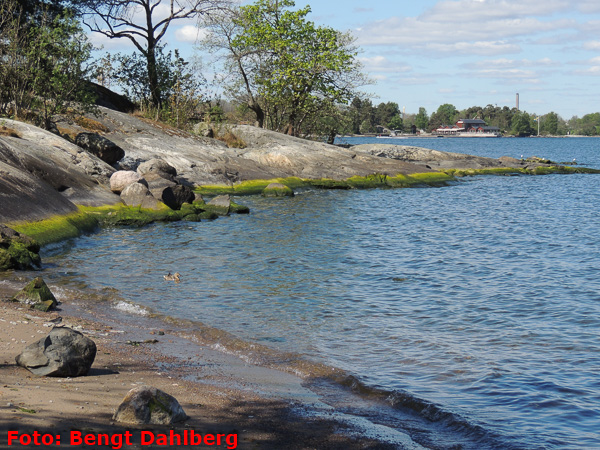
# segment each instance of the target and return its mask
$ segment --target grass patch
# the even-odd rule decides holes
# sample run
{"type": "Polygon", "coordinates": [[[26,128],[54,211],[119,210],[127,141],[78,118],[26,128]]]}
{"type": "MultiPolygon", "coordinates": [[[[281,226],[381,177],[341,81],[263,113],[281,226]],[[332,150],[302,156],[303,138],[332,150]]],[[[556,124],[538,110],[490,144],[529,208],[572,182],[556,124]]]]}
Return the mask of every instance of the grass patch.
{"type": "Polygon", "coordinates": [[[0,127],[0,136],[13,137],[18,138],[22,138],[22,137],[19,132],[12,128],[3,125],[1,126],[0,127]]]}
{"type": "Polygon", "coordinates": [[[229,148],[235,148],[242,149],[248,147],[244,140],[235,135],[231,130],[226,130],[222,135],[220,134],[215,137],[216,139],[221,141],[225,143],[229,148]]]}
{"type": "Polygon", "coordinates": [[[96,132],[102,132],[106,133],[111,130],[100,122],[83,116],[77,116],[72,120],[79,126],[89,131],[96,132]]]}

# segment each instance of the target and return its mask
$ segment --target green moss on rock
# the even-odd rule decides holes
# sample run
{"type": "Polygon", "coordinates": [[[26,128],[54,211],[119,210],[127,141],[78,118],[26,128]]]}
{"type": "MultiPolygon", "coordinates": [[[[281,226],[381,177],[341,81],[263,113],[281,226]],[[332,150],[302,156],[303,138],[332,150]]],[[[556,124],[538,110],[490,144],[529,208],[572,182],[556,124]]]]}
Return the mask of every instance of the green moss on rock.
{"type": "Polygon", "coordinates": [[[265,197],[293,197],[294,193],[293,189],[281,183],[271,183],[263,190],[262,195],[265,197]]]}
{"type": "Polygon", "coordinates": [[[56,299],[42,278],[43,277],[36,277],[12,298],[12,301],[28,304],[31,307],[45,312],[56,307],[58,303],[56,299]]]}
{"type": "Polygon", "coordinates": [[[84,232],[90,232],[95,230],[98,225],[98,220],[89,214],[80,210],[80,212],[63,216],[57,216],[44,220],[33,222],[22,222],[10,225],[13,229],[32,238],[42,246],[50,243],[80,236],[84,232]]]}

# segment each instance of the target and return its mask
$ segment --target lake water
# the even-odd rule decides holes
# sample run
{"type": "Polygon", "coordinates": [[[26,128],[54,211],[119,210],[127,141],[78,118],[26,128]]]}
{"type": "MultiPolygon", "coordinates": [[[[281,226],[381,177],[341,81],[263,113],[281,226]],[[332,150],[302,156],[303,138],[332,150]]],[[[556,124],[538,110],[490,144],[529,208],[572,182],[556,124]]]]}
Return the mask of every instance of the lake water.
{"type": "MultiPolygon", "coordinates": [[[[597,174],[467,178],[452,187],[387,190],[339,191],[305,191],[290,199],[243,198],[238,201],[251,207],[250,216],[234,216],[210,222],[159,224],[140,229],[107,229],[45,252],[47,278],[67,284],[73,279],[91,289],[116,288],[121,296],[165,314],[198,321],[285,352],[299,353],[306,359],[342,369],[352,375],[362,395],[384,400],[374,411],[360,413],[375,423],[407,432],[420,443],[431,448],[600,448],[600,178],[597,174]],[[179,271],[184,281],[176,285],[162,281],[163,273],[179,271]]],[[[600,140],[592,139],[435,139],[371,140],[489,156],[538,156],[600,168],[600,140]]],[[[333,404],[340,401],[333,382],[313,386],[333,404]]],[[[343,405],[346,412],[359,411],[359,404],[343,405]]]]}

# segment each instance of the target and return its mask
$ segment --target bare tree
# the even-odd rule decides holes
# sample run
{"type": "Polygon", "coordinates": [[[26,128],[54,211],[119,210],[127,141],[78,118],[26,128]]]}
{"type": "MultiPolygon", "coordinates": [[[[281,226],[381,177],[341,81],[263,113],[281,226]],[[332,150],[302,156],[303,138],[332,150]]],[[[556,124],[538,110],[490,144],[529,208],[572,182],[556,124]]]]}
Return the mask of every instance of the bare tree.
{"type": "Polygon", "coordinates": [[[218,10],[229,4],[231,0],[89,0],[86,6],[84,23],[92,30],[112,39],[125,38],[130,40],[147,61],[148,82],[151,93],[151,101],[156,106],[160,106],[162,100],[158,76],[156,56],[156,49],[172,22],[180,20],[197,18],[218,10]]]}

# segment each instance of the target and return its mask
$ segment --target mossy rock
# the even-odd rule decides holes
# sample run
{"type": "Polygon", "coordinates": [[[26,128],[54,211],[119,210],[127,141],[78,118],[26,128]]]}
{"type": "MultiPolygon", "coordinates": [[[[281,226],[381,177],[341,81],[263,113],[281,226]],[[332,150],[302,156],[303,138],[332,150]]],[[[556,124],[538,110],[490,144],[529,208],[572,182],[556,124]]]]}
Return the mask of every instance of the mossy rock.
{"type": "Polygon", "coordinates": [[[230,207],[230,213],[235,214],[249,214],[250,210],[248,206],[238,204],[234,202],[231,202],[230,207]]]}
{"type": "Polygon", "coordinates": [[[263,190],[262,195],[265,197],[294,197],[294,191],[289,187],[281,183],[271,183],[263,190]]]}
{"type": "Polygon", "coordinates": [[[200,213],[199,212],[198,217],[202,220],[214,220],[218,218],[220,216],[219,215],[211,211],[204,211],[200,213]]]}
{"type": "Polygon", "coordinates": [[[36,277],[12,298],[12,301],[24,303],[35,309],[45,312],[56,307],[58,303],[56,299],[44,281],[42,277],[36,277]]]}
{"type": "Polygon", "coordinates": [[[0,271],[10,270],[14,269],[21,270],[27,270],[32,269],[41,265],[41,259],[39,255],[40,247],[38,243],[30,237],[26,236],[11,228],[0,224],[0,271]]]}
{"type": "Polygon", "coordinates": [[[182,218],[182,221],[195,222],[201,222],[201,216],[198,214],[188,214],[182,218]]]}

